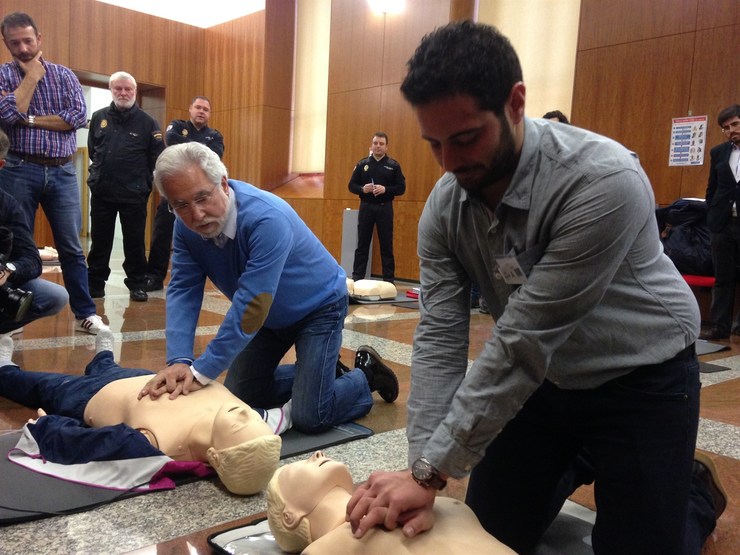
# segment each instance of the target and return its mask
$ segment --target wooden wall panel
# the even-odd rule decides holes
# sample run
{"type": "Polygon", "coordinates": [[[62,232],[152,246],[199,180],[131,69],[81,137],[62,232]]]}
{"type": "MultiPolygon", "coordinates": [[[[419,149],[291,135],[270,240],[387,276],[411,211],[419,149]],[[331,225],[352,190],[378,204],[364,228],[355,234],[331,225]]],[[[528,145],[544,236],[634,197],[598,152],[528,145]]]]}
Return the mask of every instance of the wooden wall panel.
{"type": "Polygon", "coordinates": [[[380,129],[381,117],[381,87],[375,87],[338,93],[329,94],[327,108],[327,140],[325,164],[325,177],[324,194],[326,199],[352,199],[357,200],[357,196],[349,192],[348,183],[355,165],[357,161],[368,155],[373,133],[380,129]]]}
{"type": "Polygon", "coordinates": [[[321,237],[323,233],[324,221],[324,203],[322,199],[294,198],[284,199],[290,204],[306,224],[317,237],[321,237]]]}
{"type": "MultiPolygon", "coordinates": [[[[334,256],[337,261],[341,263],[342,228],[343,226],[343,213],[347,208],[354,209],[358,209],[358,202],[344,199],[324,199],[323,204],[323,216],[324,220],[323,224],[322,235],[318,235],[327,249],[334,256]]],[[[395,256],[399,257],[397,251],[395,256]]]]}
{"type": "Polygon", "coordinates": [[[265,12],[261,11],[233,21],[209,28],[206,37],[204,78],[206,87],[217,100],[218,107],[213,111],[228,111],[262,104],[262,93],[264,85],[264,70],[265,12]]]}
{"type": "Polygon", "coordinates": [[[381,115],[381,123],[380,128],[389,134],[389,154],[398,160],[406,177],[407,187],[405,195],[398,197],[397,202],[425,201],[434,185],[441,175],[442,171],[432,154],[427,142],[421,139],[419,127],[412,109],[403,97],[398,86],[394,84],[382,88],[381,115]]]}
{"type": "Polygon", "coordinates": [[[330,35],[330,44],[328,90],[328,94],[377,86],[381,83],[383,60],[382,52],[384,31],[384,17],[371,11],[366,2],[334,0],[332,4],[330,35]]]}
{"type": "MultiPolygon", "coordinates": [[[[218,112],[218,128],[224,136],[226,146],[223,161],[229,172],[229,177],[251,183],[259,187],[260,183],[260,151],[258,138],[262,132],[262,107],[250,107],[242,109],[218,112]]],[[[214,117],[214,127],[216,122],[214,117]]]]}
{"type": "MultiPolygon", "coordinates": [[[[697,29],[706,29],[735,24],[736,25],[740,24],[740,3],[736,0],[699,0],[697,18],[697,29]]],[[[734,45],[739,44],[735,41],[734,45]]]]}
{"type": "MultiPolygon", "coordinates": [[[[41,46],[44,58],[54,63],[69,66],[70,62],[69,48],[70,20],[70,0],[0,0],[0,18],[17,11],[24,12],[30,15],[34,21],[41,36],[41,46]]],[[[12,58],[6,47],[2,44],[0,58],[0,64],[11,60],[12,58]]]]}
{"type": "Polygon", "coordinates": [[[687,60],[691,59],[694,41],[693,34],[684,34],[584,51],[578,54],[577,75],[574,89],[573,114],[575,124],[615,139],[637,153],[651,181],[659,203],[668,203],[680,196],[681,168],[668,168],[668,153],[672,118],[686,115],[691,82],[689,74],[683,70],[687,60]]]}
{"type": "MultiPolygon", "coordinates": [[[[168,70],[166,85],[167,115],[167,123],[173,119],[189,119],[188,107],[192,98],[197,95],[210,96],[210,91],[206,91],[204,77],[206,30],[169,21],[168,32],[170,46],[167,49],[166,54],[168,70]]],[[[212,110],[216,108],[217,101],[212,99],[212,110]]]]}
{"type": "Polygon", "coordinates": [[[581,12],[578,49],[583,50],[692,31],[694,28],[697,9],[697,0],[581,0],[581,12]]]}
{"type": "MultiPolygon", "coordinates": [[[[415,280],[419,279],[419,274],[417,250],[418,222],[425,204],[425,201],[411,201],[394,202],[394,251],[396,267],[396,276],[415,280]]],[[[378,251],[373,256],[372,273],[376,275],[382,275],[382,268],[378,246],[378,251]]]]}
{"type": "Polygon", "coordinates": [[[287,181],[290,164],[290,149],[291,139],[290,135],[292,115],[291,109],[277,108],[270,106],[264,106],[263,111],[262,132],[260,136],[261,148],[259,182],[260,189],[272,190],[287,181]]]}
{"type": "Polygon", "coordinates": [[[416,49],[424,35],[449,21],[450,7],[450,0],[407,0],[405,9],[415,17],[401,17],[392,14],[386,15],[386,24],[385,41],[383,51],[383,67],[382,82],[384,84],[396,83],[399,87],[406,74],[406,63],[416,49]]]}
{"type": "Polygon", "coordinates": [[[296,24],[296,8],[294,0],[273,0],[267,3],[265,13],[265,36],[269,38],[265,45],[265,68],[264,101],[266,105],[292,111],[293,95],[293,77],[296,24]]]}
{"type": "MultiPolygon", "coordinates": [[[[727,56],[728,44],[740,45],[740,24],[698,31],[696,35],[696,42],[692,70],[692,77],[689,110],[692,115],[708,115],[707,149],[705,153],[705,162],[703,166],[683,168],[682,175],[680,196],[704,198],[709,174],[709,149],[727,140],[718,125],[716,119],[720,110],[733,103],[740,102],[738,82],[740,82],[740,57],[736,56],[727,56]]],[[[740,8],[740,1],[735,4],[740,8]]]]}
{"type": "Polygon", "coordinates": [[[93,2],[89,0],[71,0],[71,20],[74,24],[69,33],[70,51],[70,67],[107,76],[116,71],[122,70],[131,73],[139,82],[157,85],[166,85],[169,74],[168,69],[168,55],[171,45],[168,39],[170,26],[167,20],[99,2],[93,2]]]}

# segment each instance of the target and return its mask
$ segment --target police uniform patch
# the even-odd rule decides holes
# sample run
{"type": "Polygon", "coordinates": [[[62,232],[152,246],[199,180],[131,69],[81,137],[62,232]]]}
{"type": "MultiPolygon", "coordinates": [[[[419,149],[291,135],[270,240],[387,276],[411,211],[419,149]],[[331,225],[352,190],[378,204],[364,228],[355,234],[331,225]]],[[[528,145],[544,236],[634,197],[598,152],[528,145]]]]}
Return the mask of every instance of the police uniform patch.
{"type": "Polygon", "coordinates": [[[162,131],[156,131],[152,133],[153,138],[156,140],[163,140],[163,136],[161,132],[162,131]]]}
{"type": "Polygon", "coordinates": [[[187,137],[188,135],[189,134],[187,129],[183,129],[182,132],[182,136],[187,137]]]}
{"type": "Polygon", "coordinates": [[[369,167],[370,166],[366,164],[363,169],[364,171],[368,171],[369,167]]]}
{"type": "Polygon", "coordinates": [[[100,128],[103,129],[107,127],[108,123],[106,119],[103,119],[100,124],[100,128]]]}

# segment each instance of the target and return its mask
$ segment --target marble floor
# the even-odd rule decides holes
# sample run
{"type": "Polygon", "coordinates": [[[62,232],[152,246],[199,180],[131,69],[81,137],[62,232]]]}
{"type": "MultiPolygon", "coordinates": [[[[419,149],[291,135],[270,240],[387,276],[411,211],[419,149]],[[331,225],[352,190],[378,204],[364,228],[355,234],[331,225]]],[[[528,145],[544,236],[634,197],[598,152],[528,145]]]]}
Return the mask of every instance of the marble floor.
{"type": "MultiPolygon", "coordinates": [[[[79,514],[49,518],[5,527],[0,530],[0,552],[7,555],[31,553],[127,553],[149,554],[178,553],[199,554],[212,553],[205,539],[212,532],[245,523],[262,514],[265,507],[262,495],[244,498],[231,495],[214,481],[204,480],[172,490],[130,498],[79,514]]],[[[418,311],[385,304],[381,305],[352,305],[343,339],[342,360],[351,362],[356,348],[365,343],[373,345],[397,373],[402,391],[396,403],[388,404],[377,398],[372,412],[359,422],[375,431],[373,438],[327,449],[329,455],[348,463],[356,480],[361,482],[374,468],[399,469],[406,466],[405,422],[412,335],[418,319],[418,311]]],[[[731,349],[700,358],[728,369],[703,375],[702,406],[699,445],[715,461],[729,495],[729,505],[704,551],[704,555],[740,553],[740,394],[740,338],[724,341],[731,349]]],[[[164,329],[165,317],[164,292],[152,293],[147,303],[130,302],[118,261],[112,261],[114,271],[103,298],[96,301],[100,313],[109,322],[116,339],[115,357],[124,365],[158,369],[163,365],[165,353],[164,329]]],[[[94,353],[94,337],[73,331],[74,323],[71,313],[67,312],[32,324],[15,337],[16,352],[13,360],[27,371],[50,370],[73,374],[81,372],[94,353]]],[[[217,292],[210,288],[200,319],[196,350],[203,349],[214,334],[229,303],[217,292]]],[[[0,397],[0,432],[17,429],[34,413],[0,397]]],[[[470,358],[474,358],[491,332],[491,317],[472,310],[470,358]]],[[[581,488],[572,498],[578,505],[593,508],[593,496],[589,488],[581,488]]],[[[464,495],[465,481],[453,482],[445,493],[458,499],[464,495]]],[[[52,268],[45,275],[49,279],[61,283],[61,275],[52,268]]],[[[398,284],[401,292],[414,284],[398,284]]]]}

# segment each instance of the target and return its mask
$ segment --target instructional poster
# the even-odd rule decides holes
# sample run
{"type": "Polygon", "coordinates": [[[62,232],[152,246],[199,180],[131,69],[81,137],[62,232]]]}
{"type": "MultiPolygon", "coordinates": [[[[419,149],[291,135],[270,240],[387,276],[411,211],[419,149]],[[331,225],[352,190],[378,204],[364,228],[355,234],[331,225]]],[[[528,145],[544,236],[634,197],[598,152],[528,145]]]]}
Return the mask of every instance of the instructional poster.
{"type": "Polygon", "coordinates": [[[693,117],[672,118],[672,124],[669,161],[669,166],[692,166],[703,165],[707,127],[707,116],[691,116],[693,117]]]}

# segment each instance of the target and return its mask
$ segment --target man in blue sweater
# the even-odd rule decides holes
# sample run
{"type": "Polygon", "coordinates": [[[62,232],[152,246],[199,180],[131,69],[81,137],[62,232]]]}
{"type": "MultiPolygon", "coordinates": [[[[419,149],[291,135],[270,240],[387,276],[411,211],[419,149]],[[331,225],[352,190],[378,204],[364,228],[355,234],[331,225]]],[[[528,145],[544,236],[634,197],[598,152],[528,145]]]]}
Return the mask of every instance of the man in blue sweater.
{"type": "Polygon", "coordinates": [[[355,359],[355,367],[337,377],[337,365],[348,301],[345,272],[286,201],[249,184],[228,179],[227,170],[216,153],[200,143],[189,143],[167,147],[158,160],[155,169],[155,184],[176,215],[172,272],[167,294],[167,368],[159,372],[138,394],[155,398],[166,393],[173,398],[208,385],[228,368],[225,386],[246,403],[267,408],[281,406],[292,398],[293,427],[306,433],[317,433],[368,414],[373,404],[371,392],[376,391],[389,403],[399,395],[397,378],[371,347],[359,347],[355,359]],[[193,355],[193,345],[207,277],[232,303],[217,334],[198,358],[193,355]],[[295,345],[296,363],[280,365],[282,358],[295,345]]]}

